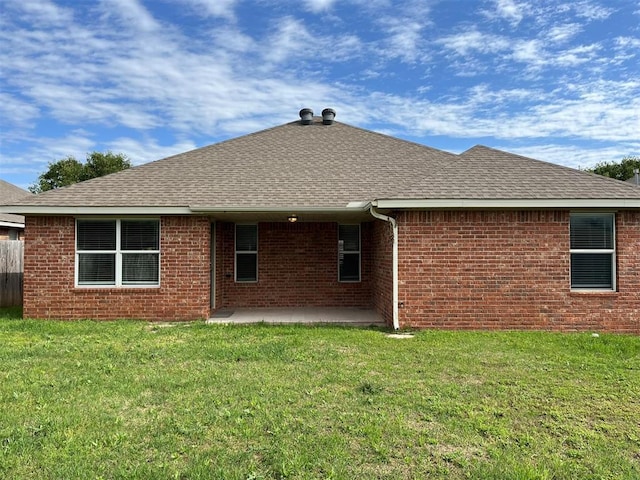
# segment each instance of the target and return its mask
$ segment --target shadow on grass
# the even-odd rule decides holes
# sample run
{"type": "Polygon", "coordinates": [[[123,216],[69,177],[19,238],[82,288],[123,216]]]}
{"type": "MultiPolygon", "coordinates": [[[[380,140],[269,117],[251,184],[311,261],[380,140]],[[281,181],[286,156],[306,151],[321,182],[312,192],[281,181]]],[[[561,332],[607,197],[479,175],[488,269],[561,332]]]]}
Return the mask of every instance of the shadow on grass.
{"type": "Polygon", "coordinates": [[[11,320],[22,319],[23,311],[22,307],[0,307],[0,319],[11,320]]]}

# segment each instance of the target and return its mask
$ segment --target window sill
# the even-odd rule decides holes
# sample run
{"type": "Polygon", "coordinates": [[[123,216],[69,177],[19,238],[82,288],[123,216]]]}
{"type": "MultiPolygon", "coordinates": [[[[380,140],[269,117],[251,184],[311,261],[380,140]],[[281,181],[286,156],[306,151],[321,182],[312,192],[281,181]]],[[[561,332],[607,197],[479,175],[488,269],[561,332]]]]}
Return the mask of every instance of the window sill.
{"type": "Polygon", "coordinates": [[[129,290],[136,291],[143,289],[147,289],[156,290],[160,289],[160,285],[129,285],[125,286],[105,285],[75,285],[74,289],[78,291],[103,291],[110,290],[120,292],[129,290]]]}
{"type": "Polygon", "coordinates": [[[571,290],[570,293],[571,296],[614,296],[618,295],[618,292],[614,290],[571,290]]]}

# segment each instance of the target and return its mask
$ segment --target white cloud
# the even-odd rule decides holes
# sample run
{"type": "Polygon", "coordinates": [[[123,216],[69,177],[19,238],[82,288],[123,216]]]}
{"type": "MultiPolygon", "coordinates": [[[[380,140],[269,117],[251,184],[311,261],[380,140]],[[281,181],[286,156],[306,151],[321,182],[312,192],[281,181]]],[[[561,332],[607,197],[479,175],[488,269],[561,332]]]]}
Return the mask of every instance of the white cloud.
{"type": "Polygon", "coordinates": [[[640,50],[640,38],[630,37],[616,37],[615,42],[617,47],[621,48],[625,48],[634,49],[640,50]]]}
{"type": "Polygon", "coordinates": [[[443,135],[460,138],[489,137],[503,139],[562,138],[582,139],[586,141],[625,142],[637,138],[637,133],[640,129],[640,82],[624,82],[600,81],[589,85],[567,84],[565,90],[549,93],[517,89],[493,91],[486,86],[473,88],[465,96],[439,101],[432,101],[380,94],[372,95],[368,103],[375,106],[376,114],[368,118],[367,122],[374,122],[376,117],[384,118],[399,129],[406,129],[416,136],[443,135]],[[528,95],[531,102],[523,102],[528,95]]]}
{"type": "Polygon", "coordinates": [[[0,134],[4,136],[8,130],[18,127],[26,127],[38,117],[40,113],[40,109],[36,106],[25,100],[4,92],[0,92],[0,127],[0,134]]]}
{"type": "Polygon", "coordinates": [[[582,17],[591,20],[603,20],[607,18],[612,14],[614,10],[588,1],[582,1],[580,2],[576,2],[572,4],[573,8],[575,12],[578,17],[582,17]]]}
{"type": "Polygon", "coordinates": [[[215,29],[212,33],[215,43],[218,48],[216,50],[221,55],[226,56],[226,52],[230,52],[236,54],[245,53],[249,53],[257,48],[253,38],[237,29],[229,26],[223,26],[215,29]]]}
{"type": "Polygon", "coordinates": [[[281,19],[277,24],[275,30],[270,36],[265,49],[265,57],[269,62],[276,63],[281,63],[296,57],[301,54],[304,56],[310,45],[316,40],[307,30],[302,21],[296,19],[290,16],[281,19]]]}
{"type": "Polygon", "coordinates": [[[494,147],[496,148],[532,158],[583,170],[594,167],[596,163],[613,161],[618,162],[627,155],[634,155],[634,152],[640,152],[640,145],[630,146],[621,145],[601,147],[567,144],[533,144],[528,146],[500,145],[494,147]]]}
{"type": "Polygon", "coordinates": [[[541,102],[549,99],[549,95],[537,90],[521,88],[492,90],[489,84],[479,84],[469,89],[468,94],[468,99],[466,104],[485,108],[489,106],[496,108],[503,108],[506,104],[511,106],[515,103],[522,103],[541,102]]]}
{"type": "Polygon", "coordinates": [[[512,0],[495,0],[497,13],[500,17],[508,21],[511,25],[515,26],[519,24],[523,18],[523,7],[512,0]]]}
{"type": "Polygon", "coordinates": [[[554,43],[562,43],[566,42],[571,39],[584,29],[582,26],[576,23],[568,23],[566,24],[556,25],[550,28],[546,34],[546,38],[550,41],[554,43]]]}
{"type": "Polygon", "coordinates": [[[73,16],[73,11],[69,8],[61,7],[49,0],[4,0],[2,6],[9,11],[17,12],[20,16],[25,15],[24,18],[38,25],[46,25],[72,22],[73,16]]]}
{"type": "Polygon", "coordinates": [[[304,0],[304,4],[306,8],[310,11],[314,13],[320,13],[331,9],[336,0],[304,0]]]}
{"type": "Polygon", "coordinates": [[[204,16],[221,17],[231,20],[235,19],[234,9],[238,0],[180,0],[183,3],[192,7],[193,11],[204,16]]]}
{"type": "Polygon", "coordinates": [[[126,23],[127,26],[144,31],[149,32],[159,29],[159,24],[148,10],[137,0],[102,0],[102,7],[106,15],[114,15],[120,18],[121,22],[126,23]]]}
{"type": "Polygon", "coordinates": [[[33,174],[34,179],[39,174],[45,171],[48,163],[56,161],[71,155],[82,161],[85,159],[86,154],[96,148],[96,144],[89,133],[80,129],[76,129],[60,137],[46,137],[40,136],[32,138],[30,148],[19,155],[11,155],[11,159],[3,152],[0,153],[0,165],[4,165],[0,169],[0,173],[8,173],[21,172],[33,174]],[[5,165],[13,165],[6,169],[5,165]]]}
{"type": "Polygon", "coordinates": [[[422,41],[421,32],[424,26],[420,23],[415,21],[400,21],[396,19],[389,22],[388,29],[389,34],[384,42],[385,46],[384,50],[387,56],[401,58],[411,63],[421,56],[421,45],[422,41]]]}
{"type": "Polygon", "coordinates": [[[528,65],[533,68],[538,68],[545,64],[547,60],[547,54],[544,50],[542,42],[536,39],[532,40],[520,41],[515,42],[510,58],[514,60],[528,65]]]}
{"type": "Polygon", "coordinates": [[[588,62],[592,62],[596,57],[600,46],[596,44],[590,45],[583,45],[559,52],[550,60],[555,64],[565,67],[573,67],[588,62]]]}
{"type": "Polygon", "coordinates": [[[450,50],[461,56],[466,56],[476,52],[483,53],[495,53],[503,51],[510,47],[510,41],[505,37],[481,32],[474,28],[467,31],[438,38],[435,42],[448,50],[450,50]]]}
{"type": "Polygon", "coordinates": [[[192,150],[198,147],[192,141],[186,140],[180,141],[172,145],[159,145],[155,139],[138,140],[128,137],[122,137],[110,141],[106,146],[106,150],[110,150],[115,153],[125,153],[134,165],[138,165],[164,158],[180,153],[192,150]]]}
{"type": "MultiPolygon", "coordinates": [[[[97,9],[93,4],[72,11],[43,0],[8,3],[11,14],[0,20],[0,60],[4,93],[0,94],[0,115],[10,119],[10,132],[3,128],[3,147],[23,141],[32,148],[11,158],[4,152],[1,161],[28,168],[30,159],[42,159],[36,164],[95,149],[121,151],[139,163],[193,148],[197,142],[225,138],[297,119],[297,109],[309,106],[318,112],[327,105],[338,109],[338,120],[401,135],[413,134],[426,140],[433,135],[467,138],[491,137],[511,141],[545,138],[627,143],[640,132],[640,84],[622,79],[637,77],[632,58],[640,48],[640,41],[631,30],[617,32],[618,38],[598,39],[581,46],[576,36],[606,13],[583,1],[583,18],[570,17],[571,4],[536,7],[534,2],[496,2],[501,17],[518,24],[518,29],[488,29],[486,24],[456,24],[443,34],[429,14],[439,4],[416,2],[400,7],[380,1],[353,1],[369,31],[351,29],[340,17],[293,16],[261,18],[260,31],[248,28],[235,14],[236,1],[179,0],[195,9],[200,8],[204,18],[195,37],[188,28],[153,14],[153,2],[102,2],[97,9]],[[80,125],[91,131],[107,129],[101,145],[87,132],[64,133],[80,125]],[[51,119],[56,131],[37,138],[51,119]],[[409,70],[388,65],[395,60],[411,64],[409,70]],[[454,81],[451,75],[477,75],[454,81]]],[[[319,13],[337,7],[337,3],[320,1],[313,4],[319,13]]]]}
{"type": "Polygon", "coordinates": [[[342,62],[359,55],[362,48],[361,40],[356,36],[348,34],[342,35],[337,35],[330,32],[311,32],[305,25],[303,21],[287,15],[276,22],[266,41],[260,43],[258,51],[264,61],[261,65],[253,68],[261,68],[267,70],[280,69],[282,64],[287,64],[287,70],[292,73],[304,70],[307,64],[312,64],[322,66],[321,62],[325,61],[331,63],[342,62]]]}

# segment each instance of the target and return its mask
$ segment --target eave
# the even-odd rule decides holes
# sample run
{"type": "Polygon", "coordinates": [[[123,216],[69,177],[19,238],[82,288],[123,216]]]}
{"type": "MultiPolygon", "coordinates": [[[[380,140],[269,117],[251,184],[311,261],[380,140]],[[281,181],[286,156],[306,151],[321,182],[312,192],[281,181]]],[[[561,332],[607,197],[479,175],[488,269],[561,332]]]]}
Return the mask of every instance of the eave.
{"type": "Polygon", "coordinates": [[[605,208],[640,208],[640,199],[626,199],[621,199],[380,199],[371,203],[376,207],[383,209],[492,209],[497,208],[504,209],[523,208],[527,209],[544,208],[590,208],[594,209],[605,208]]]}
{"type": "Polygon", "coordinates": [[[14,222],[4,221],[0,220],[0,227],[5,227],[18,229],[22,229],[26,228],[24,223],[14,222]]]}
{"type": "Polygon", "coordinates": [[[0,212],[2,212],[25,215],[128,215],[187,215],[192,213],[188,207],[141,206],[68,206],[21,205],[17,206],[6,206],[0,207],[0,212]]]}
{"type": "Polygon", "coordinates": [[[424,209],[522,209],[550,208],[573,209],[630,209],[640,208],[640,198],[594,199],[565,199],[380,199],[369,202],[352,202],[343,207],[327,206],[288,206],[266,207],[244,206],[211,206],[203,205],[181,206],[60,206],[32,205],[0,206],[0,212],[24,215],[189,215],[197,214],[206,215],[219,219],[252,218],[268,221],[279,221],[287,215],[292,214],[300,215],[301,220],[319,220],[330,217],[345,218],[355,218],[366,215],[370,205],[383,210],[424,209]]]}

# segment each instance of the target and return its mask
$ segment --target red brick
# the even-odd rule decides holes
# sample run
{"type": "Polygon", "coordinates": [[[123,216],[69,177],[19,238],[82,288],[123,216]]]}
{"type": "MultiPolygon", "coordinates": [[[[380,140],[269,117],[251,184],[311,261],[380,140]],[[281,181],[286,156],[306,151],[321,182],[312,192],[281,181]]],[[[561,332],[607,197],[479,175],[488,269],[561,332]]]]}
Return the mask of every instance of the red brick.
{"type": "Polygon", "coordinates": [[[87,319],[107,320],[130,318],[149,320],[186,320],[209,317],[210,280],[209,261],[210,237],[209,233],[210,223],[208,217],[161,217],[161,286],[153,288],[80,288],[74,287],[75,241],[75,218],[66,217],[27,217],[24,263],[24,316],[32,318],[87,319]],[[181,248],[185,244],[189,244],[190,255],[177,256],[164,253],[181,248]]]}
{"type": "Polygon", "coordinates": [[[400,302],[405,304],[400,310],[400,324],[404,327],[418,327],[465,329],[538,329],[568,331],[591,330],[640,334],[640,213],[636,211],[620,211],[616,216],[617,254],[617,292],[595,293],[570,292],[569,211],[435,211],[431,212],[398,212],[400,257],[399,264],[400,302]]]}

